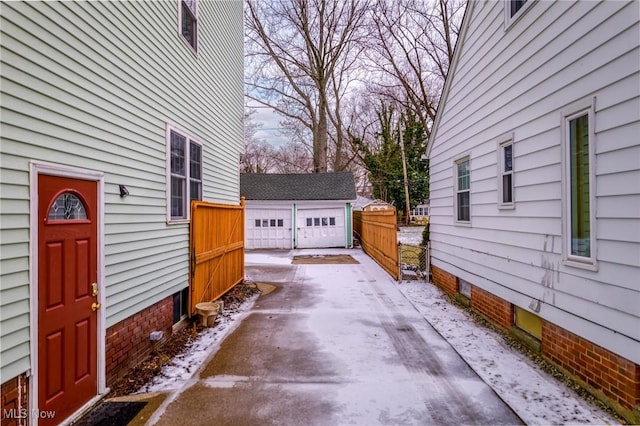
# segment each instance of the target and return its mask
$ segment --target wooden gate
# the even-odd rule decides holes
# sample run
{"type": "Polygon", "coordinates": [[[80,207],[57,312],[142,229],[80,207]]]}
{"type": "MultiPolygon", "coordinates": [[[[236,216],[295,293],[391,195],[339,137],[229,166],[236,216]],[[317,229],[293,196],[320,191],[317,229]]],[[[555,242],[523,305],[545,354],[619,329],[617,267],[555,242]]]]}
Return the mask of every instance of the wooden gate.
{"type": "Polygon", "coordinates": [[[202,302],[214,301],[244,279],[244,253],[245,203],[243,197],[239,206],[209,203],[200,201],[193,201],[191,205],[190,246],[190,311],[191,315],[195,314],[195,304],[202,302]]]}
{"type": "Polygon", "coordinates": [[[366,211],[353,211],[354,226],[354,230],[364,251],[386,270],[393,277],[398,280],[399,272],[399,267],[397,237],[397,218],[395,209],[390,209],[386,210],[366,211]]]}

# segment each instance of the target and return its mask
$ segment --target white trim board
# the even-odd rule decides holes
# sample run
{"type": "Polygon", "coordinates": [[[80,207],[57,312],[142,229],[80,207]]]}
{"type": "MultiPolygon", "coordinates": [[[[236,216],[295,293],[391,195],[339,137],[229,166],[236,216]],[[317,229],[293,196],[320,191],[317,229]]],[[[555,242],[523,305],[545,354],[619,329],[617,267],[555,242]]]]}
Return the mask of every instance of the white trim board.
{"type": "MultiPolygon", "coordinates": [[[[38,175],[45,175],[66,177],[97,182],[97,240],[97,270],[99,292],[98,301],[103,308],[99,310],[97,321],[97,373],[98,387],[96,396],[107,394],[106,381],[106,356],[105,352],[106,338],[106,305],[104,249],[104,173],[85,169],[31,160],[30,165],[30,205],[29,209],[30,217],[30,253],[29,260],[30,282],[30,341],[31,379],[29,383],[29,407],[38,408],[38,326],[38,201],[38,175]]],[[[93,398],[76,413],[81,413],[87,407],[95,403],[96,398],[93,398]]],[[[37,425],[37,418],[32,418],[33,425],[37,425]]]]}

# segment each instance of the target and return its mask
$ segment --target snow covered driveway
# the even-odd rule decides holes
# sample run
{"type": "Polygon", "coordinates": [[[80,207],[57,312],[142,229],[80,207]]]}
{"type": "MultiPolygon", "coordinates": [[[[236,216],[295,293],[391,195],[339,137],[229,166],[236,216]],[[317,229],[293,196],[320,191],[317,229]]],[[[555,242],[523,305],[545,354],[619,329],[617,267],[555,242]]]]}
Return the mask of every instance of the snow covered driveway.
{"type": "Polygon", "coordinates": [[[246,316],[196,375],[171,397],[154,418],[160,424],[252,424],[516,424],[522,421],[465,362],[441,335],[436,332],[400,291],[397,284],[360,250],[314,250],[319,254],[351,254],[360,264],[290,264],[293,254],[311,254],[309,250],[298,251],[246,253],[246,275],[252,281],[272,283],[279,287],[274,292],[260,297],[246,316]]]}

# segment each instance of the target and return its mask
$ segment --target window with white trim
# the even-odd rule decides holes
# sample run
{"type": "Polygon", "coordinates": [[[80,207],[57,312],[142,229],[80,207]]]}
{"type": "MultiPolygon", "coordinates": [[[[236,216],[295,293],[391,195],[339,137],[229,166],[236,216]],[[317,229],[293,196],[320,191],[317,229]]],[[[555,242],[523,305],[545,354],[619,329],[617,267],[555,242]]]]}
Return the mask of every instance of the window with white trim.
{"type": "Polygon", "coordinates": [[[197,0],[179,0],[179,29],[181,34],[187,43],[197,52],[197,0]]]}
{"type": "Polygon", "coordinates": [[[168,145],[169,167],[170,174],[168,184],[170,189],[169,204],[169,217],[170,221],[189,220],[189,208],[191,200],[202,200],[202,145],[184,134],[174,129],[169,129],[168,145]]]}
{"type": "Polygon", "coordinates": [[[508,138],[504,138],[498,139],[498,205],[500,209],[515,208],[514,193],[514,172],[513,161],[514,157],[513,148],[513,139],[510,135],[508,138]]]}
{"type": "Polygon", "coordinates": [[[454,203],[456,222],[470,222],[470,165],[469,156],[456,161],[454,166],[455,186],[455,194],[454,203]]]}
{"type": "Polygon", "coordinates": [[[592,107],[564,117],[564,143],[565,213],[565,256],[567,260],[593,265],[595,261],[595,230],[594,221],[595,195],[593,186],[594,182],[594,166],[592,134],[593,123],[591,123],[592,107]]]}
{"type": "Polygon", "coordinates": [[[513,18],[523,7],[527,1],[528,0],[508,0],[509,2],[509,13],[511,18],[513,18]]]}
{"type": "Polygon", "coordinates": [[[534,1],[535,0],[503,0],[504,4],[505,29],[507,29],[520,18],[534,1]]]}

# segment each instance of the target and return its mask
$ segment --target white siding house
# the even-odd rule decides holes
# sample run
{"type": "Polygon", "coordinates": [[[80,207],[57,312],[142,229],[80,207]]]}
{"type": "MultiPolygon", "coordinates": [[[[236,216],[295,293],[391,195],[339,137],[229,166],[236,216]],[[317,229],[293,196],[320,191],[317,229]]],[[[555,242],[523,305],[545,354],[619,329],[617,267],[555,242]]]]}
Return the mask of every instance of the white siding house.
{"type": "Polygon", "coordinates": [[[519,328],[539,341],[542,354],[631,419],[640,402],[640,119],[640,1],[470,1],[427,149],[430,162],[430,231],[434,282],[450,292],[465,294],[480,312],[489,298],[507,308],[502,318],[492,318],[507,327],[519,328]]]}
{"type": "Polygon", "coordinates": [[[1,2],[1,43],[0,252],[0,343],[3,413],[6,407],[57,410],[56,424],[69,417],[107,391],[109,385],[150,346],[148,330],[161,330],[170,335],[172,325],[182,316],[189,269],[189,203],[192,198],[239,205],[239,155],[243,147],[243,52],[242,1],[172,1],[152,2],[1,2]],[[87,384],[69,388],[71,379],[87,384]],[[18,395],[18,400],[7,400],[4,395],[18,395]],[[71,365],[78,377],[68,376],[71,365]],[[89,347],[81,356],[74,350],[89,347]],[[70,318],[82,310],[84,317],[70,318]]]}

